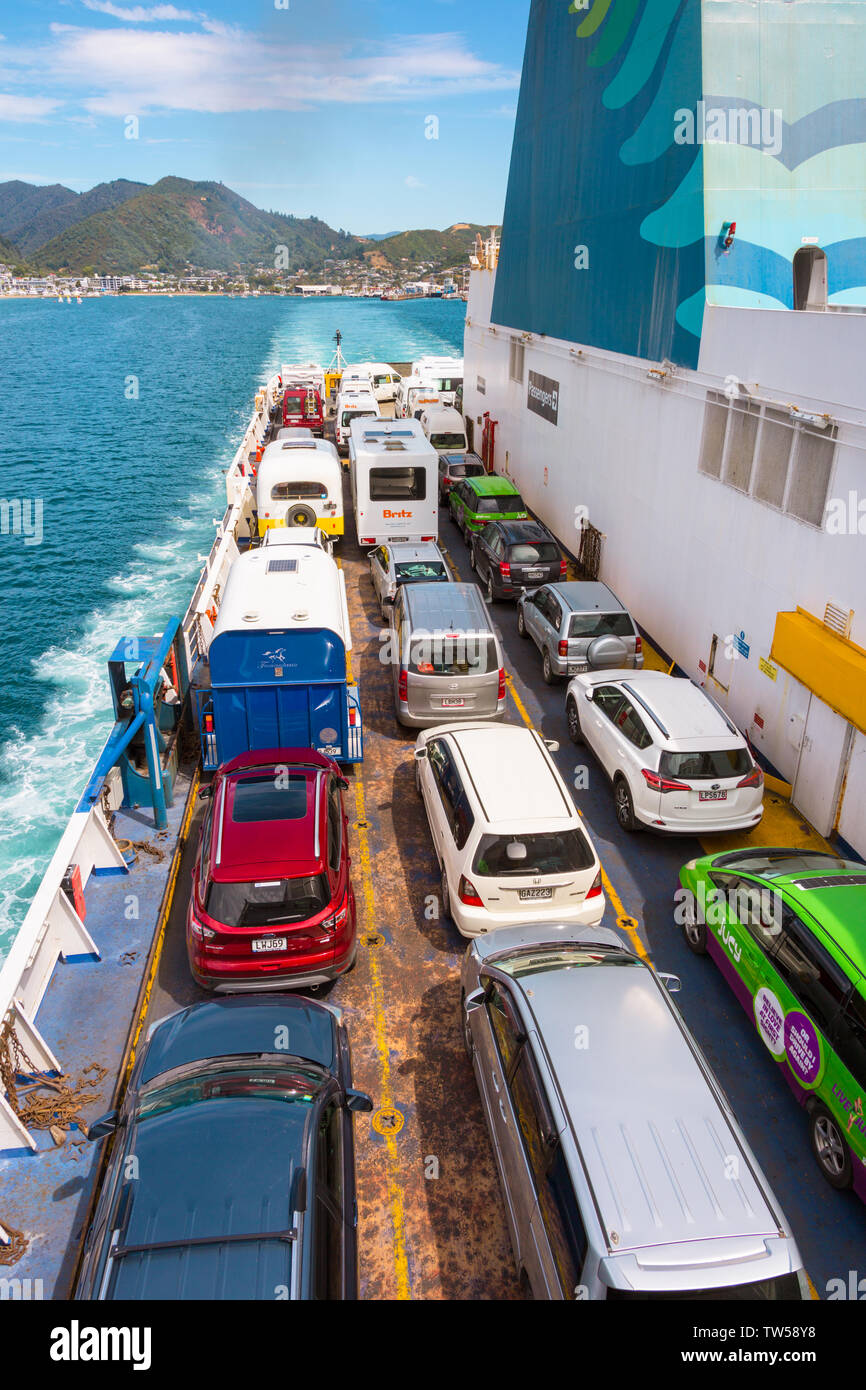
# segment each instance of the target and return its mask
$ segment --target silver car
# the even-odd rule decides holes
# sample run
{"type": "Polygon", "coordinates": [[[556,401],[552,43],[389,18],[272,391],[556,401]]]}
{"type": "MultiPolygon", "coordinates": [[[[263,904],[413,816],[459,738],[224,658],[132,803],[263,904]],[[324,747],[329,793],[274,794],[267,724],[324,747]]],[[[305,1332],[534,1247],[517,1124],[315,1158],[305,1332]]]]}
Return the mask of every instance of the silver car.
{"type": "Polygon", "coordinates": [[[520,637],[531,637],[541,652],[543,678],[547,684],[591,670],[635,668],[643,667],[642,640],[636,625],[626,609],[606,585],[597,581],[564,581],[545,585],[518,597],[517,624],[520,637]]]}
{"type": "Polygon", "coordinates": [[[528,924],[478,935],[466,952],[462,969],[462,1023],[495,1155],[519,1275],[539,1300],[639,1299],[800,1300],[810,1297],[798,1249],[784,1216],[720,1088],[669,995],[680,981],[657,973],[625,947],[621,938],[608,928],[528,924]]]}
{"type": "Polygon", "coordinates": [[[413,583],[452,582],[452,574],[436,542],[393,542],[381,545],[368,552],[372,584],[381,613],[385,615],[387,605],[393,605],[399,586],[413,583]]]}

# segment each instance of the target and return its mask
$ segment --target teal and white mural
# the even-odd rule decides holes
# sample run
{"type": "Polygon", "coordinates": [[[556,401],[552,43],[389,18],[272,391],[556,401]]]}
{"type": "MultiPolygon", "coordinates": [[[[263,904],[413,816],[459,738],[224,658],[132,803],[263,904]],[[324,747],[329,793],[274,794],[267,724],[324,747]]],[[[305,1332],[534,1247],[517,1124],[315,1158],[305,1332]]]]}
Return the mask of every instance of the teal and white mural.
{"type": "Polygon", "coordinates": [[[572,0],[532,0],[493,311],[495,322],[643,357],[697,365],[704,303],[793,308],[793,256],[803,246],[819,246],[826,254],[829,303],[866,303],[866,0],[572,0]]]}

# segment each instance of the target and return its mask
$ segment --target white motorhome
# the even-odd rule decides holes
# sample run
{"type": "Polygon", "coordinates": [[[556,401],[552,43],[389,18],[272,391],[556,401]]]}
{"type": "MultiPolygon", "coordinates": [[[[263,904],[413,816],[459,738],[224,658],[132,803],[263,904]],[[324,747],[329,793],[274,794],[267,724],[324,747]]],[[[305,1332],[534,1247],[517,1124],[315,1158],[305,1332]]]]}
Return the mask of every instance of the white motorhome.
{"type": "Polygon", "coordinates": [[[320,396],[323,401],[325,394],[325,376],[322,364],[315,362],[301,364],[282,364],[279,380],[279,384],[284,388],[291,386],[310,386],[319,391],[320,396]]]}
{"type": "Polygon", "coordinates": [[[352,497],[357,534],[360,544],[373,546],[394,540],[421,541],[436,540],[438,532],[438,455],[415,420],[377,421],[354,419],[349,430],[349,460],[352,497]]]}
{"type": "Polygon", "coordinates": [[[273,528],[318,526],[334,539],[344,534],[344,518],[342,484],[342,468],[337,450],[331,442],[322,439],[293,437],[298,431],[285,431],[291,437],[279,439],[266,447],[259,465],[256,481],[258,529],[260,537],[273,528]]]}
{"type": "Polygon", "coordinates": [[[464,453],[468,451],[468,446],[463,418],[455,408],[436,404],[426,408],[421,415],[420,424],[423,432],[437,452],[464,453]]]}
{"type": "Polygon", "coordinates": [[[394,410],[395,418],[412,418],[417,410],[421,410],[429,406],[441,403],[440,394],[415,374],[402,379],[396,393],[394,410]]]}
{"type": "Polygon", "coordinates": [[[438,393],[445,404],[454,406],[458,390],[462,390],[464,374],[464,362],[462,357],[426,356],[412,363],[412,373],[438,393]]]}
{"type": "Polygon", "coordinates": [[[335,438],[338,449],[347,449],[349,441],[349,427],[355,418],[380,419],[380,412],[378,403],[369,388],[363,388],[354,383],[340,389],[337,399],[335,418],[335,438]]]}
{"type": "Polygon", "coordinates": [[[388,363],[380,362],[366,362],[348,370],[365,371],[369,376],[372,386],[373,393],[379,402],[395,400],[402,378],[398,372],[388,363]]]}

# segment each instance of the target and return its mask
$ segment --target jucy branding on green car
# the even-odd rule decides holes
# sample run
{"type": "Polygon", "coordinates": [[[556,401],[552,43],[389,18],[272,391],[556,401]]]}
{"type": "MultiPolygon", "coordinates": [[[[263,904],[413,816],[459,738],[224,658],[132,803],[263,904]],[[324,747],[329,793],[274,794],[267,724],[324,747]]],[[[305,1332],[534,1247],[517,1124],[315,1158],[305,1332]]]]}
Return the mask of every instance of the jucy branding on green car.
{"type": "Polygon", "coordinates": [[[467,478],[451,489],[449,495],[449,505],[453,519],[464,532],[479,531],[491,521],[527,519],[528,514],[525,504],[517,488],[507,479],[497,475],[486,475],[467,478]]]}
{"type": "Polygon", "coordinates": [[[710,954],[723,972],[800,1103],[808,1110],[812,1150],[827,1181],[836,1188],[853,1188],[866,1201],[866,865],[803,849],[762,847],[712,855],[690,861],[681,871],[674,919],[684,930],[687,943],[696,954],[710,954]]]}

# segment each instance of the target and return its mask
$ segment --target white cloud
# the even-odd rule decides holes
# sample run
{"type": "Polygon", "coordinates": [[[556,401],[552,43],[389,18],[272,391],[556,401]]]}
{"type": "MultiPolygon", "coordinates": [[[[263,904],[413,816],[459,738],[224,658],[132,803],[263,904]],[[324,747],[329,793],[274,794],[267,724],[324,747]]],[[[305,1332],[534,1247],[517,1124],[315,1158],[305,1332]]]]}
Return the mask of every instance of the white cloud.
{"type": "MultiPolygon", "coordinates": [[[[240,27],[205,20],[201,29],[178,32],[137,28],[91,28],[52,24],[49,43],[31,55],[33,83],[49,72],[53,80],[93,114],[120,117],[133,113],[188,111],[212,113],[306,109],[328,104],[349,105],[467,95],[484,91],[513,90],[519,85],[519,74],[473,54],[461,35],[451,33],[393,38],[378,45],[370,41],[358,47],[348,40],[299,43],[296,36],[263,38],[240,27]]],[[[91,6],[103,6],[103,0],[90,0],[91,6]]]]}
{"type": "Polygon", "coordinates": [[[54,113],[61,104],[58,100],[38,97],[29,97],[8,93],[0,93],[0,121],[28,123],[41,120],[54,113]]]}
{"type": "Polygon", "coordinates": [[[196,20],[198,16],[191,11],[181,10],[170,4],[160,4],[147,7],[138,5],[130,7],[119,6],[108,0],[82,0],[85,7],[92,11],[104,14],[132,23],[141,23],[196,20]]]}

